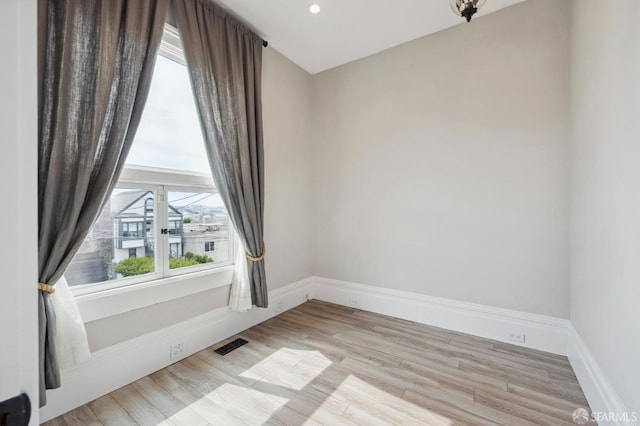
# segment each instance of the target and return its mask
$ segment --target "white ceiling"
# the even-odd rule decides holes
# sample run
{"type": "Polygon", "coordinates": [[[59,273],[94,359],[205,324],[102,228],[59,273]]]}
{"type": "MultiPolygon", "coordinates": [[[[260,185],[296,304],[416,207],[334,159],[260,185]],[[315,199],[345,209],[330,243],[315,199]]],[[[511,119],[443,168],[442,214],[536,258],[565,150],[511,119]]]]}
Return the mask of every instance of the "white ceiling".
{"type": "MultiPolygon", "coordinates": [[[[458,24],[473,25],[473,20],[469,24],[451,11],[448,0],[217,0],[223,7],[244,22],[273,47],[304,69],[313,74],[344,64],[458,24]],[[308,5],[315,2],[321,6],[321,12],[315,16],[308,11],[308,5]]],[[[474,20],[493,11],[518,3],[524,0],[488,0],[482,9],[474,16],[474,20]]]]}

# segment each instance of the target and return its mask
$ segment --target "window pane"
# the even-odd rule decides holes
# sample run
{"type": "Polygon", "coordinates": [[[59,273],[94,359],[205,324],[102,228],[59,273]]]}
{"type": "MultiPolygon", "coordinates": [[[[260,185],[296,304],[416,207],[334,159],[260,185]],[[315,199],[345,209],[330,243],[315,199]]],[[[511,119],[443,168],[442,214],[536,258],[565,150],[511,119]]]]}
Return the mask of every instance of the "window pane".
{"type": "Polygon", "coordinates": [[[205,173],[211,174],[206,154],[197,111],[189,79],[188,72],[185,66],[160,55],[157,59],[149,94],[140,124],[136,133],[135,141],[127,157],[127,164],[205,173]]]}
{"type": "Polygon", "coordinates": [[[168,192],[168,218],[169,222],[168,235],[170,269],[175,269],[206,264],[217,264],[231,260],[231,247],[229,241],[229,216],[218,194],[197,192],[168,192]]]}
{"type": "Polygon", "coordinates": [[[154,257],[155,246],[154,229],[154,221],[155,195],[153,190],[143,189],[115,189],[100,215],[65,273],[69,285],[76,285],[109,281],[154,272],[155,268],[154,257]]]}

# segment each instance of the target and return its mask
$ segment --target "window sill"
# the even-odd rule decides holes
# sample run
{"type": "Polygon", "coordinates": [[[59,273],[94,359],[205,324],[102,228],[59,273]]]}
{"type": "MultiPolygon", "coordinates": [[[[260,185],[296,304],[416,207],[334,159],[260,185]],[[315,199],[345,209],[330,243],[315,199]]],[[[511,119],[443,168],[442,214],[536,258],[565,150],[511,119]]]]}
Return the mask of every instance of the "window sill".
{"type": "Polygon", "coordinates": [[[134,310],[197,293],[229,285],[231,284],[234,266],[230,265],[225,267],[175,276],[128,286],[93,293],[76,297],[82,318],[85,323],[117,315],[134,310]]]}

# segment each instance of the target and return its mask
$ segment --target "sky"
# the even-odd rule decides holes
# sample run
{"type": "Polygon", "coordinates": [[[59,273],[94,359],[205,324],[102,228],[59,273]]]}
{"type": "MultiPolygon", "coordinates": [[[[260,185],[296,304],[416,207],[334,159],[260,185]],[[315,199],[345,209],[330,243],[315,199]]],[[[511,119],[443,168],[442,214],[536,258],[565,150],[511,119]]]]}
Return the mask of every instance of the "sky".
{"type": "Polygon", "coordinates": [[[127,159],[127,164],[184,170],[206,173],[210,173],[199,121],[186,66],[159,55],[157,59],[149,95],[137,133],[127,159]]]}
{"type": "MultiPolygon", "coordinates": [[[[163,56],[158,55],[149,95],[137,133],[127,159],[126,164],[200,172],[210,174],[209,164],[207,158],[196,106],[193,97],[187,69],[185,66],[163,56]]],[[[180,206],[193,203],[213,207],[224,206],[219,194],[205,194],[169,192],[168,197],[170,203],[180,206]]]]}

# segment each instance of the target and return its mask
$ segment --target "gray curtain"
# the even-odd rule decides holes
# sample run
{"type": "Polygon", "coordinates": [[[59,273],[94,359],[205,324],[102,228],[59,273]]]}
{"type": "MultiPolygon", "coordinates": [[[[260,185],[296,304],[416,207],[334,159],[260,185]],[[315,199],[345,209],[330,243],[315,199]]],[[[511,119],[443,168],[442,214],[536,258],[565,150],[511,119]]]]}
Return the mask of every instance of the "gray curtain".
{"type": "Polygon", "coordinates": [[[209,0],[174,0],[175,13],[183,44],[213,177],[232,221],[247,252],[249,278],[251,290],[252,303],[259,307],[268,307],[268,298],[264,262],[263,226],[264,194],[263,138],[262,125],[261,78],[263,40],[242,25],[209,0]]]}
{"type": "MultiPolygon", "coordinates": [[[[38,206],[39,232],[38,263],[40,283],[55,284],[71,261],[111,192],[121,171],[138,125],[148,93],[167,10],[169,0],[39,0],[39,121],[38,206]]],[[[59,371],[54,343],[55,317],[48,291],[39,291],[40,357],[40,405],[46,404],[46,390],[60,387],[59,371]]]]}

